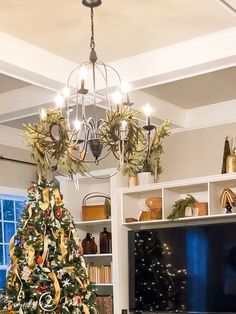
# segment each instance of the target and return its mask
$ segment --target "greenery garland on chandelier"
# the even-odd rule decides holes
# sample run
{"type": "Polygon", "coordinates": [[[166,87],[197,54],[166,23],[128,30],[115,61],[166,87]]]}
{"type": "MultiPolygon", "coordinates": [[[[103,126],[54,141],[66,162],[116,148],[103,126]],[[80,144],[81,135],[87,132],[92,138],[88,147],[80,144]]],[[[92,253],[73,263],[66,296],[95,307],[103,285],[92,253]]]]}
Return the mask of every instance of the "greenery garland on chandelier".
{"type": "MultiPolygon", "coordinates": [[[[170,121],[166,120],[159,128],[155,128],[153,136],[147,143],[147,135],[138,119],[138,112],[129,107],[117,106],[115,110],[108,110],[105,117],[95,135],[101,140],[102,145],[106,148],[108,153],[112,153],[119,162],[119,168],[125,176],[135,175],[142,171],[149,171],[153,174],[159,174],[161,171],[160,162],[160,158],[163,152],[162,144],[164,138],[170,134],[170,121]]],[[[39,123],[25,125],[25,131],[23,136],[31,150],[32,157],[42,172],[49,170],[55,170],[66,175],[72,175],[77,174],[84,175],[90,171],[89,163],[85,161],[86,153],[75,140],[75,131],[70,129],[67,119],[63,117],[60,110],[55,108],[51,108],[47,109],[43,108],[43,114],[39,123]]]]}

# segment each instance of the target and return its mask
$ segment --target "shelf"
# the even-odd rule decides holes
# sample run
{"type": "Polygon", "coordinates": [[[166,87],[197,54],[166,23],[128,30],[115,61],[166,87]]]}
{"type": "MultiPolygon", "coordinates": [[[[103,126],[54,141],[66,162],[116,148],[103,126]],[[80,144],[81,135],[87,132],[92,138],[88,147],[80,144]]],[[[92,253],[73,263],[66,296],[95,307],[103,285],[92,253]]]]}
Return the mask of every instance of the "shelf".
{"type": "Polygon", "coordinates": [[[106,253],[104,254],[84,254],[83,257],[86,258],[102,257],[112,257],[112,253],[106,253]]]}
{"type": "Polygon", "coordinates": [[[221,181],[235,181],[236,179],[236,173],[230,173],[226,174],[222,174],[210,176],[199,177],[188,179],[179,180],[173,181],[169,181],[163,182],[153,183],[146,185],[138,185],[133,187],[129,187],[121,188],[120,190],[121,194],[129,194],[142,192],[156,190],[163,188],[169,188],[189,186],[207,183],[210,182],[215,183],[221,181]]]}
{"type": "Polygon", "coordinates": [[[111,219],[102,219],[104,220],[100,220],[84,221],[77,221],[74,223],[78,226],[96,225],[106,224],[110,224],[111,223],[111,219]]]}
{"type": "Polygon", "coordinates": [[[185,222],[204,221],[216,220],[219,219],[223,221],[221,222],[225,222],[222,220],[235,219],[236,217],[236,213],[230,213],[228,214],[219,214],[204,216],[196,216],[179,218],[179,219],[172,221],[167,219],[157,220],[140,221],[128,223],[123,223],[123,225],[128,227],[128,226],[132,227],[133,226],[150,225],[153,224],[157,225],[166,224],[172,225],[185,222]]]}

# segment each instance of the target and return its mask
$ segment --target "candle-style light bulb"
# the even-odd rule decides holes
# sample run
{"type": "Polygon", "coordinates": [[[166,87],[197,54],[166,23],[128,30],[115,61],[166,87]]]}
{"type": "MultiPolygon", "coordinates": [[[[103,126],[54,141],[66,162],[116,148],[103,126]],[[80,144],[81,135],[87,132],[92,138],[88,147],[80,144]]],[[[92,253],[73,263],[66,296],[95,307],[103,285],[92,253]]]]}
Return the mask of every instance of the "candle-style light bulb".
{"type": "Polygon", "coordinates": [[[62,91],[63,96],[67,98],[70,96],[70,89],[66,86],[65,86],[62,91]]]}
{"type": "Polygon", "coordinates": [[[121,86],[121,91],[125,94],[127,94],[131,89],[131,87],[129,83],[125,81],[122,81],[121,86]]]}
{"type": "Polygon", "coordinates": [[[86,79],[88,74],[86,69],[85,66],[82,66],[79,71],[79,77],[81,81],[81,90],[84,90],[85,80],[86,79]]]}
{"type": "Polygon", "coordinates": [[[74,123],[74,127],[76,131],[79,131],[81,127],[81,122],[77,119],[75,119],[73,125],[74,123]]]}
{"type": "Polygon", "coordinates": [[[64,107],[63,106],[64,102],[64,98],[61,94],[57,94],[56,98],[55,99],[55,103],[58,108],[64,107]]]}
{"type": "Polygon", "coordinates": [[[112,94],[112,98],[114,103],[117,104],[121,104],[122,102],[122,96],[120,92],[118,91],[116,91],[116,92],[112,94]]]}
{"type": "Polygon", "coordinates": [[[43,121],[46,121],[47,117],[47,112],[45,108],[41,108],[39,115],[40,115],[40,119],[43,121]]]}
{"type": "Polygon", "coordinates": [[[151,111],[152,111],[150,106],[149,103],[147,103],[144,108],[144,112],[147,118],[147,125],[150,125],[150,119],[151,111]]]}

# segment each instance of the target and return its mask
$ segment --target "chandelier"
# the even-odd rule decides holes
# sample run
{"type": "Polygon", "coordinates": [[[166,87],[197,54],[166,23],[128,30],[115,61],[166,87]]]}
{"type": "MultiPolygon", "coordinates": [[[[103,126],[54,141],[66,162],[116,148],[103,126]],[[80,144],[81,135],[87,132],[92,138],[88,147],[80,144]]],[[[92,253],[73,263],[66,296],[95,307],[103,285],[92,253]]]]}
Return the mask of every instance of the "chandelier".
{"type": "Polygon", "coordinates": [[[83,62],[71,71],[68,77],[67,83],[62,92],[57,95],[56,108],[42,108],[40,114],[40,123],[26,126],[25,138],[31,147],[33,157],[42,170],[55,170],[67,174],[73,175],[90,173],[90,164],[97,164],[111,154],[117,159],[117,171],[121,170],[125,174],[133,173],[141,171],[150,159],[150,154],[154,143],[160,154],[162,148],[158,148],[159,140],[168,134],[169,121],[166,121],[161,134],[150,122],[151,107],[147,104],[145,108],[147,119],[146,125],[141,125],[138,113],[132,107],[133,103],[130,101],[128,84],[122,81],[118,72],[111,66],[106,64],[98,59],[95,49],[94,18],[94,8],[101,5],[101,0],[83,0],[82,4],[90,9],[91,26],[90,49],[89,60],[83,62]],[[105,117],[99,117],[100,108],[105,109],[105,117]],[[93,107],[93,115],[88,116],[87,109],[93,107]],[[154,128],[156,137],[151,141],[151,132],[154,128]],[[108,81],[112,78],[112,84],[108,81]]]}

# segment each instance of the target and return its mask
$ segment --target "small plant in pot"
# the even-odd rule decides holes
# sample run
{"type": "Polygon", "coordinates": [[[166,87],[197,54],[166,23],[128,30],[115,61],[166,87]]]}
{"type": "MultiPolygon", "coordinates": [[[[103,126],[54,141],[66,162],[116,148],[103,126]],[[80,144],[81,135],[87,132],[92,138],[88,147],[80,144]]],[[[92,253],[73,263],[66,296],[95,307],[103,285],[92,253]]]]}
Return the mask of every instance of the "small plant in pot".
{"type": "Polygon", "coordinates": [[[185,217],[185,211],[187,207],[192,207],[193,209],[195,203],[197,202],[195,198],[192,195],[188,194],[186,198],[177,200],[173,205],[171,209],[171,213],[168,215],[167,219],[169,219],[172,221],[173,221],[179,218],[185,217]]]}

